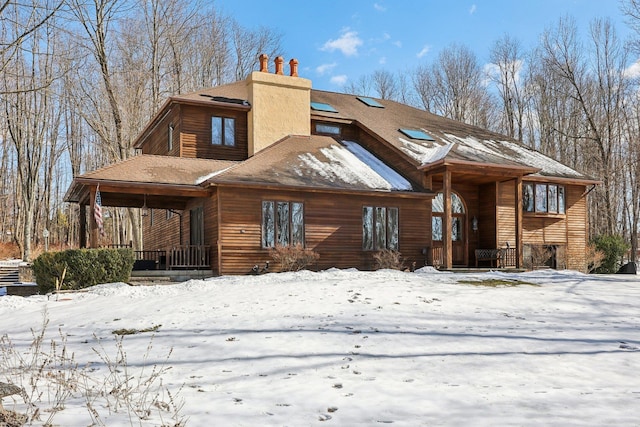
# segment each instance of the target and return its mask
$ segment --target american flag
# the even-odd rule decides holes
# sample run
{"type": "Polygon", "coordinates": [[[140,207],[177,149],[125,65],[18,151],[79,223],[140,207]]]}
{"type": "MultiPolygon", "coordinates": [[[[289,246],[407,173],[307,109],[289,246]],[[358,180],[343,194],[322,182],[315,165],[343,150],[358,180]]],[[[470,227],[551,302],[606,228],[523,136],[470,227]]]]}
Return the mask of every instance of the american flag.
{"type": "Polygon", "coordinates": [[[105,233],[103,225],[102,208],[101,204],[102,204],[100,192],[98,185],[96,192],[94,207],[94,217],[100,233],[103,237],[105,233]]]}

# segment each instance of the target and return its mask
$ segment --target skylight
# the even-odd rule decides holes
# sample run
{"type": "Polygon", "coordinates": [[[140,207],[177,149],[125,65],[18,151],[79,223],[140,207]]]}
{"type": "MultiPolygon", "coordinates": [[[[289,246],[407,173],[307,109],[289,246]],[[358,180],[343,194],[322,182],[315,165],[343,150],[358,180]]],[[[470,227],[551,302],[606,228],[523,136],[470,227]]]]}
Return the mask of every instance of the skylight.
{"type": "Polygon", "coordinates": [[[398,130],[410,138],[420,140],[431,141],[435,141],[434,138],[425,132],[421,130],[415,129],[411,129],[401,128],[398,130]]]}
{"type": "Polygon", "coordinates": [[[365,104],[370,107],[383,108],[385,107],[373,98],[357,96],[359,97],[356,98],[365,104]]]}
{"type": "Polygon", "coordinates": [[[329,104],[325,103],[315,102],[311,102],[311,108],[316,111],[320,111],[336,113],[338,112],[336,109],[329,104]]]}

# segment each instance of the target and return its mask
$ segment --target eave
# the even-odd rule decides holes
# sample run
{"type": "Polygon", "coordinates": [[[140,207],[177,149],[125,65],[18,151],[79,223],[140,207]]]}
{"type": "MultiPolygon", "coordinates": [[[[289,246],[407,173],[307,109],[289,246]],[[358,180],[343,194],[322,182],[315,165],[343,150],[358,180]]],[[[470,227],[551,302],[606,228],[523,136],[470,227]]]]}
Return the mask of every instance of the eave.
{"type": "Polygon", "coordinates": [[[197,185],[169,184],[110,180],[85,178],[80,177],[74,179],[65,196],[65,201],[87,205],[89,201],[91,188],[99,186],[102,198],[102,205],[107,206],[132,207],[141,207],[145,202],[148,208],[167,208],[182,209],[190,198],[208,197],[212,194],[210,190],[197,185]]]}
{"type": "Polygon", "coordinates": [[[210,187],[225,188],[235,188],[239,187],[246,188],[260,189],[272,191],[289,191],[311,193],[327,193],[382,197],[387,197],[391,196],[400,198],[429,199],[434,197],[436,193],[426,190],[422,192],[402,191],[380,190],[358,190],[339,188],[318,187],[287,185],[282,185],[267,183],[236,181],[229,181],[225,182],[210,182],[210,187]]]}

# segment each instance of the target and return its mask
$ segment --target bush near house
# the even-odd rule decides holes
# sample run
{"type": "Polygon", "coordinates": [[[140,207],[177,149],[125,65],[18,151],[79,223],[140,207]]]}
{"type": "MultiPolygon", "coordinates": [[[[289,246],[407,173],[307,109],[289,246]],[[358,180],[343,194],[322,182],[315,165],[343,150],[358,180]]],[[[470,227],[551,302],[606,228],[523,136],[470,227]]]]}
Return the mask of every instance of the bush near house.
{"type": "Polygon", "coordinates": [[[300,245],[286,246],[277,245],[276,247],[269,250],[269,254],[274,261],[280,264],[280,270],[284,272],[299,271],[316,263],[320,257],[320,255],[311,249],[305,248],[300,245]]]}
{"type": "Polygon", "coordinates": [[[605,255],[599,267],[595,268],[593,272],[605,274],[616,273],[622,264],[622,256],[629,250],[630,246],[620,235],[601,235],[592,239],[591,243],[600,251],[605,255]]]}
{"type": "Polygon", "coordinates": [[[388,249],[385,249],[377,252],[373,255],[375,262],[375,269],[385,269],[404,270],[405,266],[400,252],[388,249]]]}
{"type": "Polygon", "coordinates": [[[122,282],[128,281],[133,267],[134,259],[133,251],[129,249],[74,249],[57,252],[45,252],[33,261],[33,270],[40,294],[53,291],[56,286],[56,280],[61,281],[60,289],[79,289],[96,285],[101,283],[122,282]]]}

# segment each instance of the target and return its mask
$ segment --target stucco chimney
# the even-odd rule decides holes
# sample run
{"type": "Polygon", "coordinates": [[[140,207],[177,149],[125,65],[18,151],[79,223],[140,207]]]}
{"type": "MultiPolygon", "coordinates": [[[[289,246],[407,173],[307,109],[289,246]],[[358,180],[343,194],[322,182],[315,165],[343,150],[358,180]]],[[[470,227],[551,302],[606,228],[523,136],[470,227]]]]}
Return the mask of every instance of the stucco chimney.
{"type": "Polygon", "coordinates": [[[260,68],[260,72],[268,72],[268,55],[267,55],[263,53],[259,56],[260,68]]]}
{"type": "MultiPolygon", "coordinates": [[[[248,113],[248,153],[250,157],[256,153],[288,135],[303,135],[307,136],[311,134],[310,101],[311,81],[297,76],[297,59],[289,62],[292,68],[291,76],[283,74],[284,60],[281,56],[275,59],[276,67],[276,74],[256,71],[250,74],[246,81],[251,109],[248,113]]],[[[262,71],[262,62],[263,54],[260,58],[262,71]]]]}
{"type": "Polygon", "coordinates": [[[289,61],[290,69],[290,76],[297,77],[298,77],[298,60],[294,58],[289,61]]]}
{"type": "Polygon", "coordinates": [[[281,56],[279,56],[275,58],[275,74],[279,75],[283,75],[284,73],[284,58],[281,56]]]}

